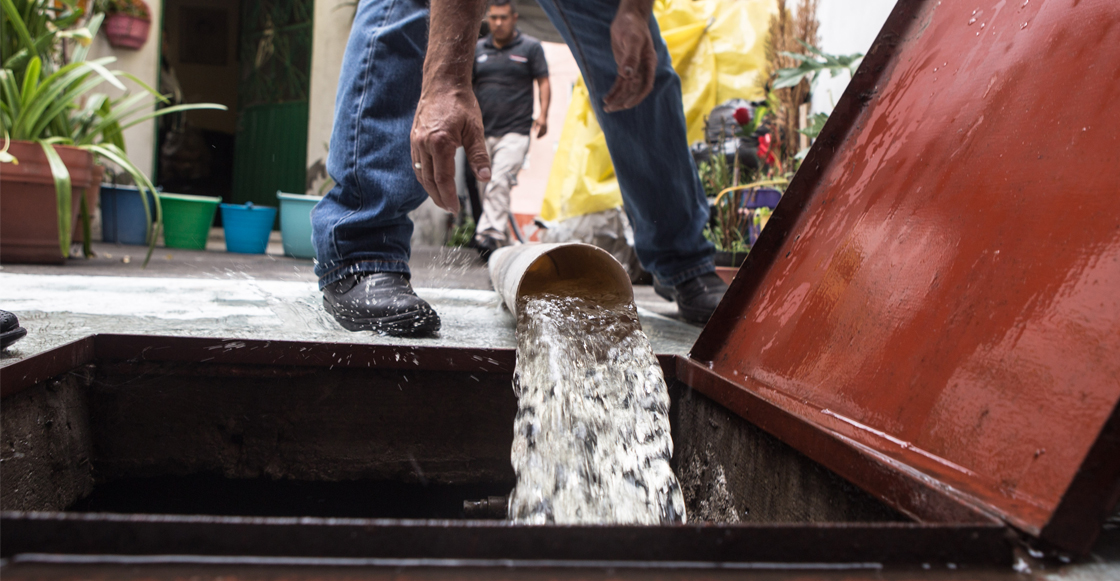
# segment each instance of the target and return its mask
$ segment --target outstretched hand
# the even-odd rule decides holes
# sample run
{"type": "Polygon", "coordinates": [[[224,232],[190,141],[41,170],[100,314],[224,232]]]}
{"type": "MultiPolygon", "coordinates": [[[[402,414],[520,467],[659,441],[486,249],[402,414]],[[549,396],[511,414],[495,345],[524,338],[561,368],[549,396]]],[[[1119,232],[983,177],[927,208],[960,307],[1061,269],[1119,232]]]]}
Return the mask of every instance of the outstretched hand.
{"type": "Polygon", "coordinates": [[[611,25],[611,43],[618,70],[618,75],[614,84],[603,100],[603,110],[608,113],[624,110],[637,106],[652,91],[657,60],[650,31],[650,2],[643,0],[623,0],[611,25]]]}
{"type": "Polygon", "coordinates": [[[418,179],[437,206],[449,212],[458,213],[460,207],[455,182],[455,152],[460,145],[465,148],[468,163],[476,177],[481,181],[490,181],[490,161],[487,153],[480,110],[471,87],[447,90],[426,84],[418,105],[411,133],[411,151],[414,171],[418,179]]]}

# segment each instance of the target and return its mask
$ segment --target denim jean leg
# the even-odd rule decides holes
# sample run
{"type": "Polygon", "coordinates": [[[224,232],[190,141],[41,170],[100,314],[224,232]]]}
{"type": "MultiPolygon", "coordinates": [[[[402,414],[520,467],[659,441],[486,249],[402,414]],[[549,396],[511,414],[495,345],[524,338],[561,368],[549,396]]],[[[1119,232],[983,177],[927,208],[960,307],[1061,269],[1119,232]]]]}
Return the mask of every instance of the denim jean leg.
{"type": "Polygon", "coordinates": [[[619,4],[618,0],[538,0],[571,49],[589,90],[593,109],[603,131],[620,186],[626,209],[634,228],[636,252],[642,264],[664,284],[675,285],[699,275],[714,271],[712,259],[714,248],[702,235],[709,216],[709,206],[689,151],[679,78],[671,66],[671,60],[655,20],[651,17],[650,26],[658,61],[653,91],[636,108],[608,114],[602,110],[602,101],[618,75],[610,40],[610,26],[619,4]]]}
{"type": "Polygon", "coordinates": [[[342,63],[327,169],[336,184],[312,212],[313,241],[318,261],[315,269],[321,288],[352,273],[397,272],[409,274],[410,242],[413,226],[408,214],[428,197],[411,169],[410,132],[421,89],[421,75],[427,42],[428,10],[424,0],[363,0],[359,4],[342,63]]]}

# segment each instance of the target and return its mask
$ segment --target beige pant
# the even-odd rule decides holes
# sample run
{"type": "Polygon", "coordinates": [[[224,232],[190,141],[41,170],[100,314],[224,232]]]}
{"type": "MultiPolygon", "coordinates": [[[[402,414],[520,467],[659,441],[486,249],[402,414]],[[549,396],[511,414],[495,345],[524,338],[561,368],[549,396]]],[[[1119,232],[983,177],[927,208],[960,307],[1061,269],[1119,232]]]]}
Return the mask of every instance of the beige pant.
{"type": "Polygon", "coordinates": [[[510,210],[510,191],[518,183],[516,179],[528,150],[530,139],[528,135],[510,133],[497,137],[486,137],[487,152],[491,159],[491,172],[492,178],[486,186],[482,199],[482,212],[476,230],[476,239],[490,238],[505,246],[507,240],[508,218],[510,210]]]}

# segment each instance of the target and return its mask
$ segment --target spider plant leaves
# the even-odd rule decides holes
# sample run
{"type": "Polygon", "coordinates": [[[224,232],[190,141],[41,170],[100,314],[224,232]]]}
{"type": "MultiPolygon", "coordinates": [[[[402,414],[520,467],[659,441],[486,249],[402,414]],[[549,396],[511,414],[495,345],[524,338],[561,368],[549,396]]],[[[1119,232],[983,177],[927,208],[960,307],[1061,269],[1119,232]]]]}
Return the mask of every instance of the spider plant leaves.
{"type": "Polygon", "coordinates": [[[95,145],[88,145],[83,147],[96,155],[115,163],[127,172],[132,178],[140,192],[141,199],[147,220],[147,231],[148,249],[142,266],[146,267],[152,255],[162,222],[162,211],[158,196],[155,193],[155,187],[145,173],[135,166],[122,149],[113,144],[104,143],[95,145]],[[148,199],[149,192],[154,202],[154,208],[149,208],[148,199]],[[152,218],[154,212],[155,217],[154,224],[152,218]]]}
{"type": "Polygon", "coordinates": [[[60,251],[63,257],[69,257],[70,235],[72,230],[71,215],[72,202],[71,179],[69,172],[60,156],[51,143],[42,140],[38,141],[46,156],[55,186],[57,204],[60,251]]]}

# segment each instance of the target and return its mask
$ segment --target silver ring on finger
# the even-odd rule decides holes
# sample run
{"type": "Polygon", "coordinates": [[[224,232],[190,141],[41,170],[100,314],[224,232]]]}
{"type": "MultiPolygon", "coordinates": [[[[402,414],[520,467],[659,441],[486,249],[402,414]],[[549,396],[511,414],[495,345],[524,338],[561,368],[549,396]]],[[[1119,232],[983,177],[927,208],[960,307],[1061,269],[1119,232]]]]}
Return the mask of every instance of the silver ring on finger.
{"type": "Polygon", "coordinates": [[[413,165],[413,167],[417,170],[421,170],[422,168],[422,166],[420,162],[415,162],[413,165]]]}

